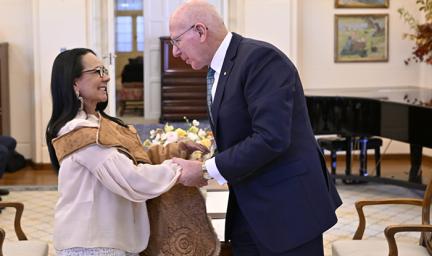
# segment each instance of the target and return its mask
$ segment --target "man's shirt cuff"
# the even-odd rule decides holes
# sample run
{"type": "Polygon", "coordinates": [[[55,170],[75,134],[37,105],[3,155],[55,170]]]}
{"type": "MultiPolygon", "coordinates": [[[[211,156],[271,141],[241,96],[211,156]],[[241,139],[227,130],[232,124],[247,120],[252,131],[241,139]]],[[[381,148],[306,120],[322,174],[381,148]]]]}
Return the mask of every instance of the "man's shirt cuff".
{"type": "Polygon", "coordinates": [[[228,182],[227,181],[223,176],[222,176],[217,167],[215,161],[215,157],[214,157],[205,161],[205,164],[208,174],[215,179],[218,183],[218,184],[222,185],[228,182]]]}

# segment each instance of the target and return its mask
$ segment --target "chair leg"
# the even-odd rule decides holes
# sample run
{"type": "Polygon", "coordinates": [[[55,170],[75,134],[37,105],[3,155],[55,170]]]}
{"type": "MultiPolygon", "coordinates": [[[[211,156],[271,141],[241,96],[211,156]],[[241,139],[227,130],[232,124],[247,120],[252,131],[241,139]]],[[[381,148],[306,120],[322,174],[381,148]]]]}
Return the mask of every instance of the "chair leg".
{"type": "Polygon", "coordinates": [[[336,169],[337,155],[336,151],[331,151],[331,172],[334,176],[336,173],[336,169]]]}
{"type": "Polygon", "coordinates": [[[126,105],[125,101],[123,99],[121,102],[120,100],[120,105],[119,116],[123,116],[125,111],[126,105]]]}

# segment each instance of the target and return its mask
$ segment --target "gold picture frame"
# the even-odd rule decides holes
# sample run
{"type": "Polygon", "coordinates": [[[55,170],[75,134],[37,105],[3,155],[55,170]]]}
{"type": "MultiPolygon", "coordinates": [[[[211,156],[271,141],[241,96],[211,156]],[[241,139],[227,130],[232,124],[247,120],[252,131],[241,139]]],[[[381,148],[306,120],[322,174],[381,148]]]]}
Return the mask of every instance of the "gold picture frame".
{"type": "Polygon", "coordinates": [[[389,6],[389,0],[335,0],[335,7],[338,8],[388,8],[389,6]]]}
{"type": "Polygon", "coordinates": [[[335,37],[334,41],[335,49],[334,57],[335,62],[388,62],[389,44],[389,14],[344,14],[342,15],[335,15],[335,37]]]}

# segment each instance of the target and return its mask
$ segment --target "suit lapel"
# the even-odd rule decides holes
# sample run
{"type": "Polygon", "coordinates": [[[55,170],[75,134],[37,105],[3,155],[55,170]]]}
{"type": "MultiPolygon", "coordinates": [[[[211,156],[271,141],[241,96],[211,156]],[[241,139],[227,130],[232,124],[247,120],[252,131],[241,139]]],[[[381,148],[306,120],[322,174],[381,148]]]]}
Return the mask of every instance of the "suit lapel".
{"type": "MultiPolygon", "coordinates": [[[[230,43],[226,53],[224,61],[219,78],[217,87],[213,103],[211,109],[212,114],[215,128],[217,127],[218,117],[221,102],[223,97],[226,84],[230,75],[230,73],[234,64],[234,60],[241,40],[243,40],[241,36],[233,32],[233,36],[230,43]]],[[[215,131],[215,129],[212,130],[215,131]]]]}

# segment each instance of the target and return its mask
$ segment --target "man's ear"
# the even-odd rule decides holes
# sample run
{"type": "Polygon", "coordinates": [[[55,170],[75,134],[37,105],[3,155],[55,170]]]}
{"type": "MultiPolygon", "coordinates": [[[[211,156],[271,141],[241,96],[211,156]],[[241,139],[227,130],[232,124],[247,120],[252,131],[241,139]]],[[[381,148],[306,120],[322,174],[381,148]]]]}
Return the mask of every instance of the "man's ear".
{"type": "Polygon", "coordinates": [[[201,23],[197,23],[195,27],[195,28],[198,33],[200,37],[200,41],[203,42],[206,38],[207,34],[207,30],[205,25],[201,23]]]}
{"type": "Polygon", "coordinates": [[[202,36],[204,32],[202,27],[199,23],[195,28],[198,33],[199,33],[200,37],[202,36]]]}

